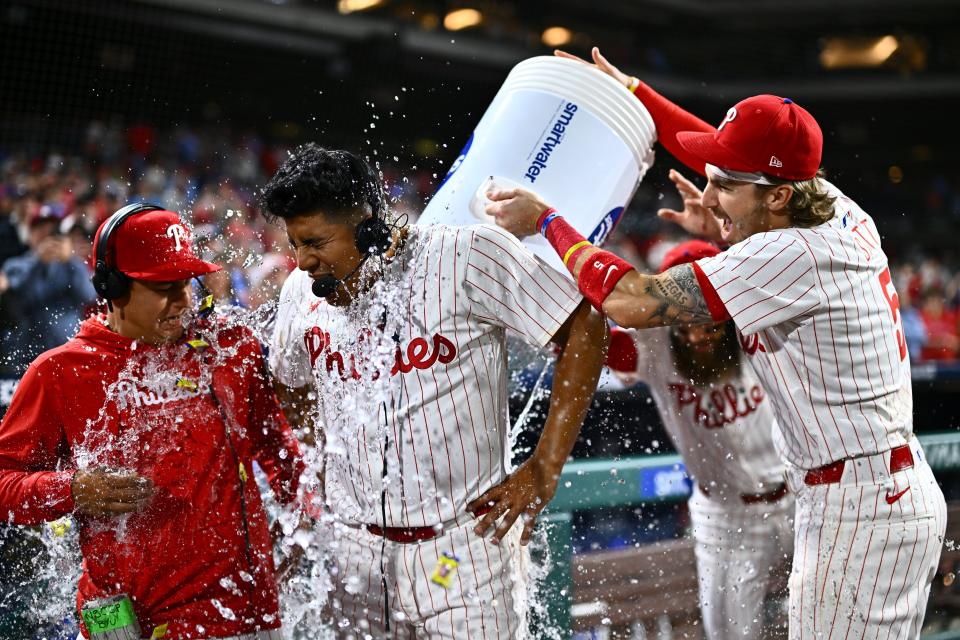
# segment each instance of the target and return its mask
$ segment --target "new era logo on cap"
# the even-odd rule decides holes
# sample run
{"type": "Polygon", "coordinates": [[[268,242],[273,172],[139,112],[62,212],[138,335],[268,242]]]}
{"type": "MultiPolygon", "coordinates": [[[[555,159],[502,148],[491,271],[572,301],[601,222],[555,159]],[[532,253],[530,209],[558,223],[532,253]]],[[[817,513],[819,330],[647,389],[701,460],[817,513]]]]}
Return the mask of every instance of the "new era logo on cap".
{"type": "Polygon", "coordinates": [[[704,162],[726,170],[747,173],[764,173],[786,180],[806,180],[814,177],[819,169],[822,151],[822,131],[811,114],[790,99],[769,95],[759,95],[744,100],[732,107],[714,132],[679,132],[676,139],[683,148],[704,162]]]}

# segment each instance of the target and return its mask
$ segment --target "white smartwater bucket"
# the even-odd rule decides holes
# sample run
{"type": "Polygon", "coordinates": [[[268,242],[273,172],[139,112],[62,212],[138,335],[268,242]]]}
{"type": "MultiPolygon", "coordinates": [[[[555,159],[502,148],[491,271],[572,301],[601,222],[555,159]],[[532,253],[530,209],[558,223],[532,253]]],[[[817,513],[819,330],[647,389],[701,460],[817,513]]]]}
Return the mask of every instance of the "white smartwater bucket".
{"type": "MultiPolygon", "coordinates": [[[[520,186],[535,191],[595,244],[602,244],[619,219],[653,160],[652,146],[656,138],[654,123],[642,103],[623,86],[605,73],[578,62],[551,56],[540,56],[523,61],[513,68],[417,223],[461,226],[494,221],[482,211],[491,182],[500,187],[520,186]]],[[[540,235],[524,238],[526,245],[562,273],[568,274],[559,257],[540,235]]]]}

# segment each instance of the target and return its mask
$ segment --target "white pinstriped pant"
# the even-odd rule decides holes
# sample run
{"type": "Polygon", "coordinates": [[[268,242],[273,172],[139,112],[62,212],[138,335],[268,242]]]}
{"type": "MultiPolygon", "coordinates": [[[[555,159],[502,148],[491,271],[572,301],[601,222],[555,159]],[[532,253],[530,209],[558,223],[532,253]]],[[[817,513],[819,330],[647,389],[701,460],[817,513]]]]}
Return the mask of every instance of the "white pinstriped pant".
{"type": "Polygon", "coordinates": [[[330,555],[335,568],[334,589],[329,602],[331,624],[339,640],[361,640],[386,638],[443,640],[452,639],[515,639],[525,637],[527,552],[519,543],[521,527],[514,525],[498,546],[472,533],[477,520],[468,518],[463,526],[450,528],[437,538],[420,543],[404,544],[389,542],[364,530],[338,525],[330,555]],[[433,583],[431,578],[443,551],[453,552],[460,561],[449,589],[433,583]],[[390,614],[390,631],[385,630],[384,615],[385,602],[380,558],[383,557],[390,614]]]}
{"type": "Polygon", "coordinates": [[[708,640],[726,640],[732,638],[751,640],[760,636],[763,629],[763,606],[771,576],[778,568],[785,573],[788,559],[792,553],[794,500],[790,494],[773,503],[744,504],[738,497],[705,496],[696,484],[689,505],[697,566],[700,602],[705,634],[708,640]]]}
{"type": "Polygon", "coordinates": [[[790,583],[790,640],[827,639],[911,640],[919,638],[930,589],[944,542],[946,514],[945,500],[917,440],[910,441],[915,466],[890,475],[889,452],[846,462],[840,483],[806,486],[803,482],[804,470],[787,467],[790,488],[797,493],[795,553],[790,583]]]}

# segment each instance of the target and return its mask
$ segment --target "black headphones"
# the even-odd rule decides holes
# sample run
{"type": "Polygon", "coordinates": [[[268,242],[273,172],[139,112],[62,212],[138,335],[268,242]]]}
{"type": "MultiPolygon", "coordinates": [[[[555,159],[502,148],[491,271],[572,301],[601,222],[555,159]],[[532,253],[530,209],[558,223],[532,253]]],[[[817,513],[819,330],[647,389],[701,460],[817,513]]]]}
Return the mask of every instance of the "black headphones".
{"type": "Polygon", "coordinates": [[[91,280],[97,294],[109,302],[115,299],[123,297],[130,290],[130,277],[118,270],[112,260],[108,260],[107,256],[109,249],[109,239],[126,220],[136,214],[149,211],[163,211],[162,207],[147,203],[136,203],[124,207],[116,211],[104,224],[94,248],[94,259],[95,267],[91,280]]]}
{"type": "Polygon", "coordinates": [[[391,228],[384,220],[385,210],[385,204],[383,191],[379,181],[372,169],[367,164],[367,201],[371,208],[372,215],[359,223],[355,230],[355,244],[361,256],[376,255],[381,255],[387,251],[392,243],[391,228]]]}

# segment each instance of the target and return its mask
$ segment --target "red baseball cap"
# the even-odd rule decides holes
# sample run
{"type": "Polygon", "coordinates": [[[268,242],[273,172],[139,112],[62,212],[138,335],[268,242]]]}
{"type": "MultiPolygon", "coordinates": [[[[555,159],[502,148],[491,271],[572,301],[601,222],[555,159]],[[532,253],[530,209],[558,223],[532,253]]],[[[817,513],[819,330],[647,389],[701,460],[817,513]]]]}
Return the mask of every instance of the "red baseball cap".
{"type": "Polygon", "coordinates": [[[661,273],[675,266],[690,263],[703,258],[715,256],[720,253],[720,249],[714,245],[708,242],[700,240],[691,240],[676,245],[665,254],[662,260],[660,268],[661,273]]]}
{"type": "MultiPolygon", "coordinates": [[[[152,210],[132,215],[116,228],[108,239],[107,263],[133,279],[161,282],[183,280],[221,270],[221,266],[201,260],[193,253],[191,232],[176,213],[164,210],[152,210]]],[[[99,226],[94,239],[94,247],[96,247],[106,222],[99,226]]]]}
{"type": "Polygon", "coordinates": [[[745,99],[731,108],[715,132],[677,132],[677,141],[687,151],[707,163],[723,169],[748,173],[763,173],[787,180],[804,180],[813,178],[819,169],[822,156],[823,137],[821,129],[811,114],[790,99],[771,95],[760,95],[745,99]]]}

